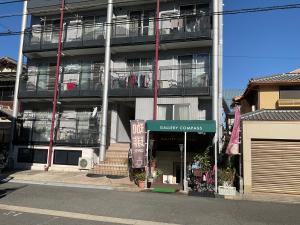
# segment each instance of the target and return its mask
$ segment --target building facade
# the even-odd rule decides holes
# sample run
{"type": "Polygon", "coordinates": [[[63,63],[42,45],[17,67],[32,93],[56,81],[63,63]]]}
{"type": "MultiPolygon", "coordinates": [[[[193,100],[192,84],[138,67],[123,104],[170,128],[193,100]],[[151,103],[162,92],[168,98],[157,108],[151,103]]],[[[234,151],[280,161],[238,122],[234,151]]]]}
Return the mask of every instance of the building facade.
{"type": "Polygon", "coordinates": [[[300,71],[297,70],[292,72],[267,76],[250,80],[246,90],[243,95],[235,98],[235,104],[241,105],[241,109],[244,113],[241,117],[242,124],[241,129],[243,167],[244,193],[263,193],[299,195],[300,186],[299,182],[300,178],[299,168],[300,150],[300,136],[298,131],[300,123],[300,71]]]}
{"type": "MultiPolygon", "coordinates": [[[[96,161],[99,149],[101,118],[102,91],[104,79],[104,57],[107,8],[106,1],[71,1],[66,1],[66,8],[63,25],[62,48],[54,143],[53,169],[78,169],[78,157],[89,157],[96,161]]],[[[158,120],[212,120],[212,50],[213,46],[212,25],[212,1],[208,0],[197,1],[193,0],[181,1],[161,1],[159,17],[159,34],[160,32],[157,115],[158,120]]],[[[108,145],[116,143],[130,143],[130,120],[138,119],[149,120],[153,119],[153,97],[155,54],[155,24],[156,6],[155,1],[132,1],[127,3],[115,1],[113,8],[113,16],[111,46],[111,62],[108,93],[109,103],[107,138],[108,145]]],[[[31,16],[30,24],[25,35],[23,51],[27,58],[28,72],[21,77],[18,99],[22,107],[21,116],[22,125],[15,143],[14,157],[17,167],[43,168],[47,161],[53,97],[56,71],[57,49],[59,37],[59,0],[44,1],[30,0],[28,4],[28,11],[31,16]]]]}

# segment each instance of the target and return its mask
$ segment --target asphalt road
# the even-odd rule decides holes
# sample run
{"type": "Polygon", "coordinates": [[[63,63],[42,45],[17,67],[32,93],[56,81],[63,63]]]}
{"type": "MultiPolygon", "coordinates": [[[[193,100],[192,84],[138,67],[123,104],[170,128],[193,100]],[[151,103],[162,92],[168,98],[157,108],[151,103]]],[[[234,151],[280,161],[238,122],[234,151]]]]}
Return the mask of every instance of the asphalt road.
{"type": "Polygon", "coordinates": [[[195,225],[263,225],[296,225],[300,224],[300,204],[290,204],[243,201],[233,201],[221,199],[194,197],[172,194],[142,193],[120,192],[116,191],[58,187],[20,184],[7,183],[5,184],[0,184],[0,225],[69,225],[86,224],[84,225],[105,224],[109,225],[118,224],[130,224],[149,225],[153,224],[162,225],[174,224],[195,225]]]}

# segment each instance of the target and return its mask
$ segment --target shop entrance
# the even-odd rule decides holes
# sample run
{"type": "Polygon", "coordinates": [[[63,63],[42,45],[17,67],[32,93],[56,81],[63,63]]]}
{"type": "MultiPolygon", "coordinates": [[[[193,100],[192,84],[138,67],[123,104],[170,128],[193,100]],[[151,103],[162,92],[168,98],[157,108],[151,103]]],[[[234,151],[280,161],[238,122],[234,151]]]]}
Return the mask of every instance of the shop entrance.
{"type": "Polygon", "coordinates": [[[188,162],[192,162],[194,153],[200,152],[207,148],[207,147],[212,141],[213,134],[215,133],[215,121],[184,121],[165,120],[163,121],[147,121],[147,137],[148,147],[147,152],[149,161],[148,164],[148,173],[154,173],[157,171],[162,174],[161,178],[156,183],[177,185],[186,192],[188,189],[188,162]]]}

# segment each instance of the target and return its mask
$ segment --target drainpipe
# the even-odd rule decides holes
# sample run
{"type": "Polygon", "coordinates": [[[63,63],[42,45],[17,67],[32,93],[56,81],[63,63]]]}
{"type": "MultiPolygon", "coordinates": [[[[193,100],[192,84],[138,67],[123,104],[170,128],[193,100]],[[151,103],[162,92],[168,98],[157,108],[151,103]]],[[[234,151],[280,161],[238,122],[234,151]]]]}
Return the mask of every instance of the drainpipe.
{"type": "Polygon", "coordinates": [[[157,118],[157,110],[158,86],[158,82],[159,64],[158,66],[159,60],[159,28],[159,22],[160,4],[160,0],[157,0],[156,12],[155,29],[155,62],[154,81],[154,96],[153,115],[153,120],[156,120],[157,118]]]}
{"type": "Polygon", "coordinates": [[[19,88],[20,77],[23,71],[23,52],[24,38],[27,21],[27,6],[28,2],[29,1],[25,0],[23,4],[23,12],[21,28],[20,41],[19,45],[18,60],[16,76],[15,83],[14,93],[13,110],[13,114],[11,126],[11,133],[9,150],[9,154],[10,158],[12,157],[13,153],[13,149],[14,145],[13,144],[15,136],[16,122],[18,114],[19,106],[18,98],[19,88]]]}
{"type": "MultiPolygon", "coordinates": [[[[219,111],[220,109],[219,116],[219,153],[221,152],[223,145],[222,136],[223,138],[223,119],[222,114],[223,110],[223,15],[221,14],[218,16],[219,20],[219,65],[219,111]]],[[[219,7],[218,12],[223,12],[223,0],[219,0],[219,7]]]]}
{"type": "Polygon", "coordinates": [[[104,79],[103,89],[102,100],[102,118],[101,133],[100,146],[99,159],[99,163],[105,160],[106,147],[107,127],[108,102],[108,92],[109,80],[110,72],[111,50],[111,36],[112,22],[113,4],[113,0],[108,0],[107,16],[106,29],[105,53],[105,58],[104,79]]]}
{"type": "Polygon", "coordinates": [[[214,0],[213,3],[213,72],[212,83],[213,81],[212,88],[212,93],[213,103],[212,105],[213,119],[216,123],[216,132],[214,138],[214,150],[215,172],[215,192],[217,192],[217,163],[218,151],[219,129],[219,115],[218,113],[219,111],[218,106],[219,108],[218,100],[219,98],[218,94],[219,90],[218,71],[219,64],[218,63],[218,56],[219,52],[218,48],[219,42],[218,44],[219,32],[219,24],[217,12],[218,12],[218,0],[214,0]]]}
{"type": "Polygon", "coordinates": [[[65,0],[61,0],[60,17],[60,28],[59,33],[58,48],[57,59],[56,70],[56,74],[54,90],[53,105],[52,116],[50,133],[50,137],[48,153],[47,164],[45,167],[45,171],[49,171],[47,170],[51,167],[52,161],[53,150],[54,140],[54,134],[56,119],[57,104],[58,88],[59,79],[60,71],[61,55],[62,43],[63,25],[65,6],[65,0]]]}

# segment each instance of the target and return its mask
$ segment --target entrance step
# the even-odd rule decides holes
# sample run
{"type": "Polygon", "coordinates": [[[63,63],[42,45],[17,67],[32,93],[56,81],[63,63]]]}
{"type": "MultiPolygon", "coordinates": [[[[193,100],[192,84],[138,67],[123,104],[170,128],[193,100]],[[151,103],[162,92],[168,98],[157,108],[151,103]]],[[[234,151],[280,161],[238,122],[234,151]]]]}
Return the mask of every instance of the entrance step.
{"type": "Polygon", "coordinates": [[[113,150],[114,151],[121,151],[128,152],[130,147],[131,146],[127,143],[113,143],[115,144],[111,144],[108,149],[107,151],[113,150]]]}
{"type": "Polygon", "coordinates": [[[93,168],[89,173],[93,174],[106,175],[129,176],[128,175],[128,155],[129,147],[130,147],[128,143],[113,143],[115,144],[111,144],[107,150],[106,154],[106,158],[105,161],[100,163],[93,168]]]}
{"type": "Polygon", "coordinates": [[[111,175],[124,176],[128,176],[128,169],[127,165],[117,165],[101,164],[96,166],[89,172],[93,174],[106,175],[111,175]]]}

